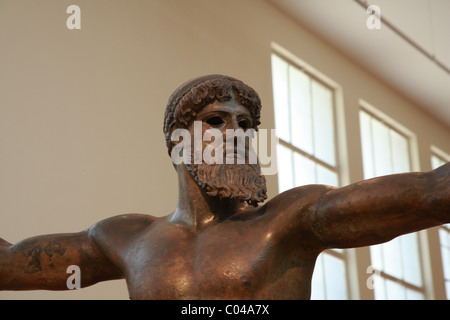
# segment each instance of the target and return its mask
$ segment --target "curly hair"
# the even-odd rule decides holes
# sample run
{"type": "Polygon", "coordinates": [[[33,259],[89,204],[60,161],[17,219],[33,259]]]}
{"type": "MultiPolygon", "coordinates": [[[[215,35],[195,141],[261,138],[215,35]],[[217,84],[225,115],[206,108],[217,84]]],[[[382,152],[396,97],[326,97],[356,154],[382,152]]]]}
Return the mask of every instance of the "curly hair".
{"type": "Polygon", "coordinates": [[[234,96],[239,103],[248,109],[253,119],[252,127],[256,130],[260,122],[260,117],[261,101],[256,91],[241,81],[231,77],[222,75],[215,74],[198,77],[186,82],[177,89],[174,92],[170,97],[165,111],[164,124],[164,133],[167,147],[170,156],[172,148],[171,134],[174,129],[179,128],[187,128],[194,120],[196,116],[204,107],[217,101],[221,102],[230,100],[234,96]]]}

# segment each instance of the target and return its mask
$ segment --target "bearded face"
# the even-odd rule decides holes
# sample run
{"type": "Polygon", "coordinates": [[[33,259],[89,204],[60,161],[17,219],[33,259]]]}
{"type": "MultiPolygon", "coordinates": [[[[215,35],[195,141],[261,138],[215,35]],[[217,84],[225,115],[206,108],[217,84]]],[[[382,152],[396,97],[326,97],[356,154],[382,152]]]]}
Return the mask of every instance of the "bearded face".
{"type": "MultiPolygon", "coordinates": [[[[231,101],[223,103],[215,103],[207,106],[197,115],[196,122],[201,122],[201,136],[204,137],[207,130],[213,129],[220,134],[219,142],[214,140],[216,147],[220,145],[220,148],[215,148],[215,152],[220,153],[214,158],[222,161],[206,161],[185,163],[188,170],[199,186],[205,190],[207,195],[213,197],[235,199],[242,202],[246,202],[255,206],[267,198],[265,177],[261,173],[261,169],[254,153],[250,148],[250,144],[248,140],[244,143],[239,143],[237,138],[227,139],[230,130],[234,132],[247,130],[251,125],[251,117],[247,109],[232,99],[231,101]],[[253,153],[254,157],[248,156],[253,153]]],[[[205,142],[201,137],[202,153],[213,142],[205,142]]],[[[193,124],[190,131],[193,137],[200,138],[195,133],[193,124]]],[[[195,158],[192,150],[191,159],[195,158]]],[[[192,145],[196,145],[196,141],[192,141],[192,145]]]]}

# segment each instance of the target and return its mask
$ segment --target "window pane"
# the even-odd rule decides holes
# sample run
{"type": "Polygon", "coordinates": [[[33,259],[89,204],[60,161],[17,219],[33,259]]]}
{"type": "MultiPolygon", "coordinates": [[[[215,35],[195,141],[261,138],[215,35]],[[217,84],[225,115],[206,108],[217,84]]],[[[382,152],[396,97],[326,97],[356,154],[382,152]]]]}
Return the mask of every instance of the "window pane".
{"type": "Polygon", "coordinates": [[[404,261],[403,266],[403,280],[416,286],[421,287],[422,285],[422,280],[420,267],[419,250],[417,234],[416,233],[412,233],[399,237],[401,247],[402,255],[401,259],[404,261]]]}
{"type": "Polygon", "coordinates": [[[292,151],[282,145],[278,144],[277,147],[278,174],[279,191],[281,192],[285,191],[294,187],[293,175],[292,158],[292,151]]]}
{"type": "Polygon", "coordinates": [[[445,287],[447,295],[447,299],[450,299],[450,281],[445,281],[445,287]]]}
{"type": "Polygon", "coordinates": [[[334,136],[333,106],[332,91],[319,83],[313,80],[312,85],[313,118],[314,146],[314,155],[318,158],[329,164],[334,166],[336,163],[335,157],[334,136]]]}
{"type": "Polygon", "coordinates": [[[322,300],[326,299],[325,292],[324,272],[323,269],[324,268],[323,263],[323,255],[325,254],[320,254],[317,259],[316,262],[314,270],[312,279],[311,298],[313,300],[322,300]]]}
{"type": "Polygon", "coordinates": [[[446,229],[442,228],[439,229],[439,234],[441,245],[441,253],[443,266],[444,278],[448,280],[450,280],[450,249],[449,244],[450,246],[449,238],[450,234],[446,229]]]}
{"type": "Polygon", "coordinates": [[[388,279],[385,280],[386,292],[386,299],[391,300],[402,300],[406,298],[406,294],[405,289],[401,284],[395,282],[388,279]]]}
{"type": "Polygon", "coordinates": [[[450,246],[450,244],[448,236],[448,232],[444,228],[440,228],[442,229],[439,229],[439,235],[441,246],[448,247],[450,246]]]}
{"type": "Polygon", "coordinates": [[[436,156],[433,155],[431,158],[432,166],[433,169],[435,169],[439,167],[444,164],[445,164],[445,161],[436,156]]]}
{"type": "Polygon", "coordinates": [[[295,185],[298,186],[316,183],[315,164],[313,161],[303,156],[298,153],[294,152],[294,157],[295,179],[295,185]]]}
{"type": "Polygon", "coordinates": [[[402,279],[402,266],[401,253],[400,240],[397,238],[385,243],[381,244],[382,248],[383,256],[383,261],[384,271],[392,276],[397,278],[402,279]]]}
{"type": "Polygon", "coordinates": [[[406,289],[406,299],[411,300],[423,300],[425,299],[424,294],[418,291],[410,289],[406,289]]]}
{"type": "Polygon", "coordinates": [[[391,151],[389,138],[390,136],[388,128],[379,121],[373,118],[372,119],[372,134],[374,138],[373,140],[374,154],[374,166],[375,176],[379,176],[386,175],[392,173],[391,158],[391,151]]]}
{"type": "Polygon", "coordinates": [[[289,66],[290,98],[290,105],[292,140],[292,144],[297,147],[310,154],[313,154],[313,143],[312,120],[311,108],[310,87],[310,80],[308,76],[295,67],[289,66]]]}
{"type": "Polygon", "coordinates": [[[360,122],[362,149],[364,168],[364,178],[369,179],[375,177],[373,158],[372,132],[371,127],[371,118],[366,112],[360,111],[360,122]]]}
{"type": "Polygon", "coordinates": [[[386,282],[385,284],[386,280],[382,277],[377,275],[374,275],[374,285],[373,283],[374,289],[374,295],[376,300],[386,300],[387,298],[385,290],[386,282]]]}
{"type": "Polygon", "coordinates": [[[380,245],[375,245],[370,247],[370,252],[372,265],[375,269],[379,270],[383,270],[384,268],[383,263],[382,246],[380,245]]]}
{"type": "Polygon", "coordinates": [[[393,130],[390,130],[391,146],[393,169],[392,173],[401,173],[410,171],[409,151],[408,148],[408,140],[403,136],[393,130]]]}
{"type": "Polygon", "coordinates": [[[449,279],[450,281],[450,252],[448,249],[444,249],[446,250],[443,250],[442,255],[444,274],[445,279],[449,279]]]}
{"type": "Polygon", "coordinates": [[[343,260],[333,256],[329,254],[323,254],[324,262],[325,281],[326,291],[326,295],[327,299],[334,299],[332,300],[341,299],[347,299],[347,290],[345,272],[345,265],[343,260]]]}
{"type": "Polygon", "coordinates": [[[272,67],[273,83],[274,107],[275,115],[275,123],[278,137],[286,141],[290,141],[289,113],[288,88],[288,64],[277,56],[272,54],[272,67]]]}
{"type": "Polygon", "coordinates": [[[338,186],[338,177],[336,173],[318,164],[317,165],[317,183],[319,184],[323,184],[333,186],[338,186]]]}

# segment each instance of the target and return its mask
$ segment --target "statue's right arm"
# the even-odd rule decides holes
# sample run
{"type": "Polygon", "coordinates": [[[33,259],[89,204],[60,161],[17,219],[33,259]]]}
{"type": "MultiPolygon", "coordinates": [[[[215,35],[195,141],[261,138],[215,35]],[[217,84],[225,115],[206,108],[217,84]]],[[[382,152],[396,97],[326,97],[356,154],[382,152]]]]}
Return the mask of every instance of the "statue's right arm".
{"type": "Polygon", "coordinates": [[[90,234],[90,230],[77,233],[44,235],[26,239],[15,244],[11,244],[4,240],[0,239],[0,290],[31,290],[35,289],[58,290],[67,290],[66,280],[73,273],[68,274],[67,268],[73,264],[80,268],[81,285],[85,287],[101,281],[120,278],[121,272],[101,251],[90,234]]]}
{"type": "Polygon", "coordinates": [[[35,289],[58,290],[67,290],[66,280],[70,275],[67,270],[68,266],[75,265],[80,268],[81,286],[85,287],[103,281],[123,278],[123,272],[119,260],[120,253],[126,250],[127,243],[137,234],[151,224],[153,220],[150,216],[133,214],[118,216],[106,219],[96,224],[83,232],[46,235],[29,238],[14,244],[8,242],[0,238],[0,290],[31,290],[35,289]]]}
{"type": "Polygon", "coordinates": [[[31,290],[35,289],[58,290],[67,290],[67,278],[73,273],[66,268],[73,265],[80,267],[81,287],[86,287],[101,281],[120,279],[124,277],[123,270],[122,257],[133,242],[147,227],[151,225],[155,218],[149,215],[127,214],[108,218],[97,223],[85,231],[74,233],[67,233],[46,235],[29,238],[14,244],[8,242],[0,238],[0,290],[31,290]]]}

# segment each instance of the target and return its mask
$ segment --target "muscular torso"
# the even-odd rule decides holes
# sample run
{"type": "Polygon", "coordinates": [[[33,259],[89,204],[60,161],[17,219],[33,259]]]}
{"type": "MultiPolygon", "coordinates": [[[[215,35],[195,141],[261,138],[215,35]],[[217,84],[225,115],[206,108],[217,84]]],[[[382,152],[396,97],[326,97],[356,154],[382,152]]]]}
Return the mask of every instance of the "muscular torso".
{"type": "MultiPolygon", "coordinates": [[[[295,217],[289,208],[280,212],[276,203],[257,209],[250,209],[246,213],[233,216],[225,220],[213,224],[197,232],[193,232],[189,226],[170,222],[170,217],[155,218],[147,227],[119,241],[117,246],[110,242],[117,252],[109,251],[106,253],[112,256],[115,262],[123,271],[131,299],[310,299],[310,284],[315,260],[319,252],[316,246],[312,245],[311,234],[295,227],[295,217]]],[[[311,209],[309,205],[309,197],[305,197],[304,213],[298,213],[306,217],[311,209]]]]}
{"type": "Polygon", "coordinates": [[[160,218],[135,214],[118,216],[106,219],[81,232],[36,236],[12,245],[0,238],[0,290],[31,290],[36,289],[67,290],[67,266],[75,265],[81,268],[81,286],[89,286],[101,281],[123,278],[127,281],[130,297],[136,299],[307,299],[310,295],[310,283],[316,257],[324,249],[368,246],[384,242],[403,234],[450,222],[448,211],[448,164],[437,170],[427,173],[402,174],[372,179],[340,188],[315,185],[300,187],[282,193],[258,208],[240,207],[228,213],[223,201],[219,203],[223,215],[210,213],[212,207],[204,206],[195,212],[206,213],[210,220],[191,220],[208,222],[199,226],[189,223],[188,216],[172,215],[160,218]]]}

